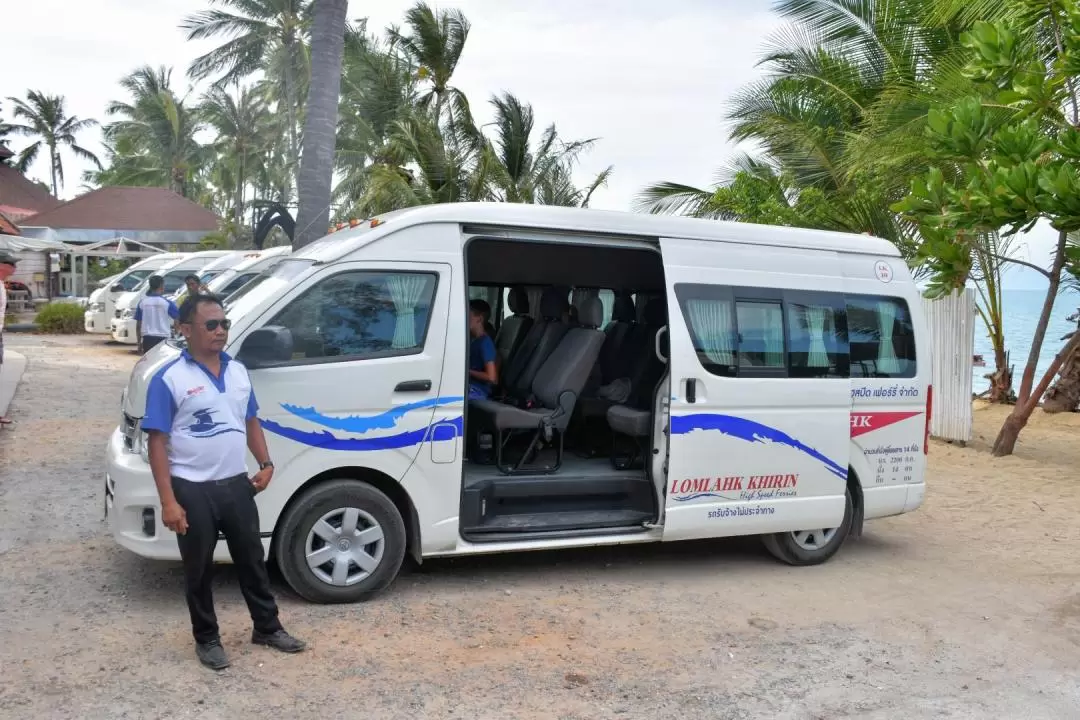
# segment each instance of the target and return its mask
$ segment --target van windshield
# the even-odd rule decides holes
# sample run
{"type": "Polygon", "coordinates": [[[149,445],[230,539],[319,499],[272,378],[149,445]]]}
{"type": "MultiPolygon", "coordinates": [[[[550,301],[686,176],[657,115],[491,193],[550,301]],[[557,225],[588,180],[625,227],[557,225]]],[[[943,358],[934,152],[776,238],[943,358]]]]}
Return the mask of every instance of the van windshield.
{"type": "Polygon", "coordinates": [[[315,263],[313,259],[285,258],[272,268],[262,272],[226,299],[224,303],[227,314],[233,320],[242,317],[265,300],[283,291],[298,277],[315,263]]]}

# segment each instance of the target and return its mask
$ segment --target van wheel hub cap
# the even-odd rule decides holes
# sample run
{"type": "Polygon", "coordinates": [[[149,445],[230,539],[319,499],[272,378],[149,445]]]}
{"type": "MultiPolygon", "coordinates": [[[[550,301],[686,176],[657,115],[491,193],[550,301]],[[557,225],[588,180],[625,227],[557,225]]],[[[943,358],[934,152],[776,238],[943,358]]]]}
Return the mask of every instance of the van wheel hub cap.
{"type": "Polygon", "coordinates": [[[325,514],[315,522],[307,534],[304,551],[308,568],[321,582],[340,587],[351,586],[368,578],[379,566],[385,550],[385,536],[382,527],[372,515],[358,508],[339,508],[325,514]]]}

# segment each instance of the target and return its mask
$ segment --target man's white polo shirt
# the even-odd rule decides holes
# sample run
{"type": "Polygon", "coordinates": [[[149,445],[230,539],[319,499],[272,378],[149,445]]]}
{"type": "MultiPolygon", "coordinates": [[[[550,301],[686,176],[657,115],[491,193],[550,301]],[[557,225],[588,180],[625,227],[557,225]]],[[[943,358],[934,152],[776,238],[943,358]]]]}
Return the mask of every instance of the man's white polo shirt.
{"type": "Polygon", "coordinates": [[[169,435],[169,452],[170,472],[174,476],[195,482],[224,479],[247,472],[246,420],[256,416],[258,408],[247,370],[242,364],[221,352],[221,376],[217,378],[204,366],[196,361],[185,348],[180,357],[158,371],[148,384],[146,412],[141,429],[161,431],[169,435]]]}
{"type": "Polygon", "coordinates": [[[178,307],[170,300],[159,293],[147,294],[139,303],[134,316],[136,320],[142,322],[142,335],[149,336],[167,338],[171,335],[172,319],[177,319],[179,315],[178,307]]]}

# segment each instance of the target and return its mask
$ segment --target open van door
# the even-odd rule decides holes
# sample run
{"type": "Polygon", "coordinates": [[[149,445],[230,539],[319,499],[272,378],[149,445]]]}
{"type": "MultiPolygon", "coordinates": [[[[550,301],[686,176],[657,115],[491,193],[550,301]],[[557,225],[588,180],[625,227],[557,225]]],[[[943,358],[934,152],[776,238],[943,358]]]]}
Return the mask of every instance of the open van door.
{"type": "Polygon", "coordinates": [[[841,271],[837,255],[830,252],[661,238],[668,300],[671,396],[664,529],[665,540],[836,528],[844,517],[849,445],[850,388],[841,271]]]}

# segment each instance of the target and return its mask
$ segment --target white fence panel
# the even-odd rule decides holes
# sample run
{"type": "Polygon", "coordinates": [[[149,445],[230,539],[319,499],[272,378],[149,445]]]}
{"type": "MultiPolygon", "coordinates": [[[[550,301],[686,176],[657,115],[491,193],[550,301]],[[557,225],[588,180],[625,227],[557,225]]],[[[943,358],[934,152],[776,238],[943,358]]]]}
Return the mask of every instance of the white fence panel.
{"type": "Polygon", "coordinates": [[[975,325],[976,320],[974,291],[968,288],[944,297],[932,300],[924,299],[923,304],[931,338],[933,402],[930,427],[932,436],[942,439],[965,442],[972,438],[972,381],[975,325]]]}

